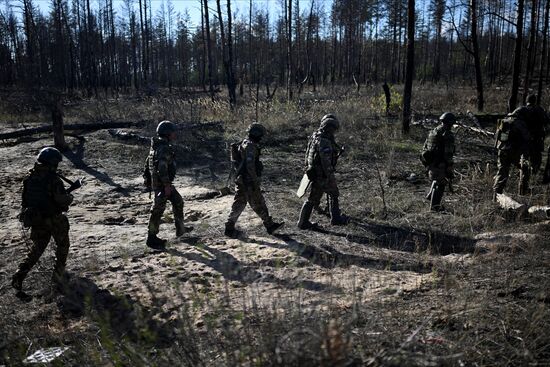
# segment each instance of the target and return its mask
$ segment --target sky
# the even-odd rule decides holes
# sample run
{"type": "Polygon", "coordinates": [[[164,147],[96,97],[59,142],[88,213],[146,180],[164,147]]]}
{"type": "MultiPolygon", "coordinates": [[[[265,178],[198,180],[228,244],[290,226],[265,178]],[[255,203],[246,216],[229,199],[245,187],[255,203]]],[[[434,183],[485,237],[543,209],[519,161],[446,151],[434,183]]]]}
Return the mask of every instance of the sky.
{"type": "MultiPolygon", "coordinates": [[[[200,26],[200,8],[201,0],[172,0],[175,10],[183,15],[187,9],[190,18],[191,26],[200,26]]],[[[278,15],[281,11],[281,0],[252,0],[253,5],[253,9],[269,9],[270,13],[278,15]]],[[[233,13],[237,12],[239,16],[245,15],[248,16],[250,3],[249,0],[231,0],[231,5],[233,13]]],[[[51,4],[51,0],[34,0],[44,14],[49,11],[51,4]]],[[[167,0],[150,0],[152,5],[154,14],[167,0]]],[[[119,17],[123,14],[123,0],[115,0],[114,5],[119,17]]],[[[211,16],[217,13],[216,0],[209,0],[209,7],[211,10],[211,16]]],[[[305,9],[309,7],[311,0],[299,0],[300,4],[300,9],[305,9]]],[[[316,4],[323,3],[326,10],[333,0],[315,0],[316,4]]],[[[226,0],[221,0],[222,12],[226,12],[226,0]]],[[[97,0],[91,0],[92,7],[99,5],[97,0]]],[[[135,6],[137,10],[138,0],[134,0],[135,6]]],[[[14,6],[16,1],[12,2],[14,6]]]]}

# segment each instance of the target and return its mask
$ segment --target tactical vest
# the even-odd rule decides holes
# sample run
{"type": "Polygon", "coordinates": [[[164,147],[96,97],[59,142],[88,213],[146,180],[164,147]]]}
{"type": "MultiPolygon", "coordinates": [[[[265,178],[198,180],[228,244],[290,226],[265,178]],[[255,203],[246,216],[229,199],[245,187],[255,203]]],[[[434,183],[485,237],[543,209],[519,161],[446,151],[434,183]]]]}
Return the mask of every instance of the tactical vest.
{"type": "Polygon", "coordinates": [[[422,150],[422,159],[425,165],[444,163],[448,163],[452,162],[455,150],[454,137],[453,133],[450,131],[446,131],[441,125],[430,132],[422,150]]]}
{"type": "Polygon", "coordinates": [[[522,151],[528,148],[530,138],[528,129],[524,121],[514,116],[508,116],[497,122],[497,130],[495,135],[496,143],[496,148],[500,150],[513,150],[522,151]]]}
{"type": "Polygon", "coordinates": [[[311,170],[315,166],[316,162],[315,162],[318,158],[318,150],[322,132],[317,130],[309,137],[308,144],[305,155],[305,166],[306,170],[311,170]]]}
{"type": "Polygon", "coordinates": [[[147,161],[149,166],[149,169],[151,173],[152,183],[153,188],[159,187],[161,185],[158,172],[159,152],[161,149],[165,151],[162,153],[169,155],[168,160],[169,160],[168,171],[168,177],[172,182],[175,178],[176,172],[176,168],[175,155],[172,148],[169,143],[164,140],[153,138],[151,147],[147,161]]]}
{"type": "MultiPolygon", "coordinates": [[[[246,167],[247,162],[246,151],[246,146],[249,144],[255,144],[247,139],[243,139],[238,145],[237,152],[238,150],[238,157],[240,157],[239,167],[237,174],[242,174],[246,175],[247,170],[246,167]]],[[[255,161],[254,162],[256,174],[258,177],[262,176],[263,170],[263,165],[260,159],[260,147],[257,148],[258,153],[255,157],[255,161]]]]}
{"type": "MultiPolygon", "coordinates": [[[[323,136],[324,132],[321,130],[317,130],[310,136],[307,147],[305,157],[305,164],[306,170],[309,170],[316,166],[320,166],[319,148],[320,148],[321,139],[325,138],[330,140],[330,137],[323,136]]],[[[331,162],[332,166],[335,167],[337,163],[338,158],[338,154],[339,148],[333,140],[331,140],[332,151],[331,162]]]]}
{"type": "Polygon", "coordinates": [[[498,120],[497,123],[496,139],[497,141],[497,148],[499,148],[499,145],[504,145],[509,143],[510,137],[510,133],[512,129],[512,125],[515,123],[515,118],[510,116],[503,119],[498,120]]]}

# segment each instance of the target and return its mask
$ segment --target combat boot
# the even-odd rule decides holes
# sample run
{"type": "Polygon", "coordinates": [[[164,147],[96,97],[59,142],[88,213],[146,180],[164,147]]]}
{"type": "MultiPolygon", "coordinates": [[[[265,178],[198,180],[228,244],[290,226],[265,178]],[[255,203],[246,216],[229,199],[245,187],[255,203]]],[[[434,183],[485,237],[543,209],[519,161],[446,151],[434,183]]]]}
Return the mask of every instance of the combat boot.
{"type": "Polygon", "coordinates": [[[269,220],[265,222],[264,221],[264,226],[269,234],[273,234],[277,229],[281,228],[284,224],[284,222],[273,222],[273,221],[270,217],[269,220]]]}
{"type": "Polygon", "coordinates": [[[146,243],[147,246],[153,249],[160,250],[164,250],[166,245],[166,240],[161,239],[156,236],[158,235],[149,232],[148,235],[146,243]]]}
{"type": "Polygon", "coordinates": [[[227,223],[226,222],[225,227],[224,235],[230,238],[237,238],[239,234],[239,231],[236,230],[235,225],[234,223],[227,223]]]}
{"type": "Polygon", "coordinates": [[[310,222],[310,217],[312,213],[313,208],[313,204],[310,203],[306,201],[303,205],[300,212],[300,216],[297,225],[298,228],[304,230],[318,227],[316,223],[314,223],[310,222]]]}
{"type": "Polygon", "coordinates": [[[330,196],[330,207],[331,221],[331,225],[347,225],[349,222],[349,217],[345,215],[342,214],[339,205],[339,201],[338,197],[332,196],[330,196]]]}
{"type": "Polygon", "coordinates": [[[444,192],[444,186],[439,184],[437,184],[434,188],[432,192],[430,206],[430,210],[440,212],[438,211],[443,211],[444,209],[441,204],[442,199],[444,192]]]}
{"type": "Polygon", "coordinates": [[[184,222],[182,218],[178,219],[177,217],[175,220],[176,233],[176,237],[179,237],[187,233],[191,232],[194,228],[191,226],[184,226],[184,222]]]}

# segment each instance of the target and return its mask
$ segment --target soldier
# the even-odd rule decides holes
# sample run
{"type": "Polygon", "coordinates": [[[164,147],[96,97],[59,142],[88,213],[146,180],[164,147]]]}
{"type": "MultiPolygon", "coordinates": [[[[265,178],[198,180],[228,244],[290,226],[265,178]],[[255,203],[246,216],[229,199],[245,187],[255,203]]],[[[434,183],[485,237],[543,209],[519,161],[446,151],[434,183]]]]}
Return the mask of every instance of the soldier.
{"type": "Polygon", "coordinates": [[[268,233],[271,234],[280,227],[284,225],[284,222],[274,222],[270,215],[260,188],[260,181],[263,169],[260,159],[261,148],[259,144],[266,131],[263,125],[256,123],[252,123],[248,129],[248,138],[244,139],[232,149],[232,160],[235,166],[236,173],[235,184],[235,194],[232,206],[231,211],[225,224],[225,235],[233,238],[237,237],[238,232],[235,228],[236,222],[248,203],[257,215],[261,218],[268,233]]]}
{"type": "Polygon", "coordinates": [[[496,147],[498,151],[498,168],[493,187],[494,191],[493,198],[494,202],[498,194],[502,193],[506,185],[509,175],[511,166],[514,165],[520,169],[520,179],[518,191],[521,196],[528,192],[528,185],[530,172],[529,161],[529,146],[531,139],[526,121],[529,117],[529,111],[527,107],[519,107],[503,119],[498,122],[496,137],[496,147]]]}
{"type": "Polygon", "coordinates": [[[545,110],[541,106],[537,105],[537,95],[532,94],[527,97],[527,108],[530,116],[525,121],[531,137],[529,153],[529,159],[533,174],[536,174],[540,168],[542,160],[542,152],[544,151],[545,129],[549,122],[549,120],[545,110]]]}
{"type": "Polygon", "coordinates": [[[176,125],[169,121],[163,121],[158,124],[156,131],[158,136],[151,139],[151,146],[148,158],[145,163],[145,172],[149,171],[151,178],[151,186],[154,192],[154,200],[151,208],[151,212],[148,227],[147,246],[154,249],[164,249],[167,241],[157,237],[162,216],[165,210],[167,201],[171,201],[176,231],[176,236],[179,237],[192,230],[192,227],[185,227],[183,211],[184,203],[181,196],[173,184],[176,172],[175,150],[171,143],[177,138],[176,125]]]}
{"type": "Polygon", "coordinates": [[[443,211],[441,203],[446,185],[451,182],[453,175],[453,160],[455,149],[455,142],[454,135],[451,129],[456,120],[455,115],[449,112],[444,112],[439,119],[441,124],[430,132],[424,144],[421,157],[423,163],[428,171],[428,176],[431,182],[431,187],[427,197],[430,201],[430,210],[435,211],[443,211]]]}
{"type": "Polygon", "coordinates": [[[33,168],[23,181],[22,204],[22,211],[19,217],[25,227],[31,227],[32,247],[12,278],[12,285],[22,296],[22,284],[27,275],[46,249],[51,237],[56,241],[56,259],[52,278],[53,288],[61,292],[64,280],[66,262],[69,250],[69,223],[67,217],[62,213],[67,211],[73,200],[73,196],[65,190],[63,183],[57,173],[57,168],[62,159],[61,153],[55,148],[48,147],[40,150],[33,168]]]}
{"type": "Polygon", "coordinates": [[[345,225],[349,222],[349,218],[341,213],[339,205],[339,192],[335,177],[335,170],[338,157],[343,150],[335,141],[334,135],[339,128],[339,121],[333,114],[324,115],[321,121],[320,128],[312,134],[309,140],[305,158],[306,173],[311,183],[311,190],[307,200],[303,204],[297,225],[299,229],[309,229],[316,228],[318,224],[310,222],[311,213],[314,208],[319,206],[323,194],[326,193],[328,197],[331,220],[331,225],[345,225]]]}

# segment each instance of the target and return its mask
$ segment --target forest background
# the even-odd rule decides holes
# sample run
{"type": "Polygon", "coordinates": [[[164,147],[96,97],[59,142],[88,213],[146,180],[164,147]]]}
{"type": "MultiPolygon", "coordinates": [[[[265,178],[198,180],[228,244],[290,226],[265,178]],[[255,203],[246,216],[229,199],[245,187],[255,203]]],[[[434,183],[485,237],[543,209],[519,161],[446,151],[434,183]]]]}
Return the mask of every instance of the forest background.
{"type": "Polygon", "coordinates": [[[484,86],[511,87],[509,110],[518,104],[518,89],[524,99],[530,91],[540,94],[549,76],[547,39],[549,1],[471,0],[467,2],[452,0],[429,0],[416,4],[411,0],[260,1],[202,0],[195,1],[114,0],[31,0],[9,1],[0,9],[0,85],[7,88],[15,86],[42,88],[71,93],[79,92],[86,96],[117,96],[123,93],[155,94],[160,88],[208,91],[212,96],[219,91],[218,86],[226,83],[231,106],[235,105],[245,86],[265,89],[269,98],[278,86],[286,87],[286,98],[291,99],[307,87],[315,91],[319,86],[350,85],[360,86],[378,83],[403,83],[406,77],[407,42],[412,41],[414,56],[411,77],[420,83],[433,82],[448,85],[472,85],[477,89],[476,102],[478,110],[484,110],[484,86]],[[408,29],[409,19],[414,19],[414,28],[408,29]]]}

